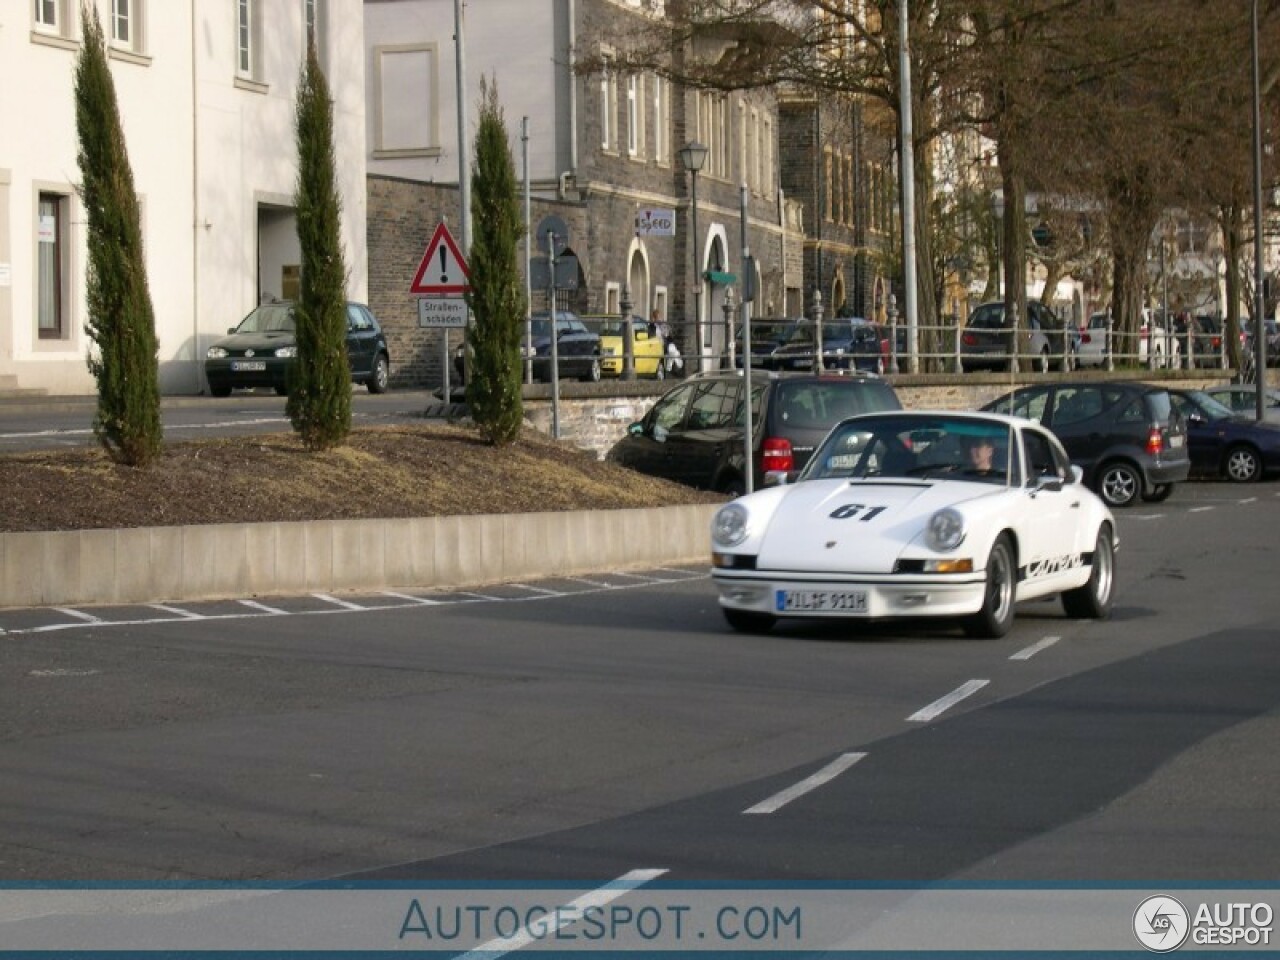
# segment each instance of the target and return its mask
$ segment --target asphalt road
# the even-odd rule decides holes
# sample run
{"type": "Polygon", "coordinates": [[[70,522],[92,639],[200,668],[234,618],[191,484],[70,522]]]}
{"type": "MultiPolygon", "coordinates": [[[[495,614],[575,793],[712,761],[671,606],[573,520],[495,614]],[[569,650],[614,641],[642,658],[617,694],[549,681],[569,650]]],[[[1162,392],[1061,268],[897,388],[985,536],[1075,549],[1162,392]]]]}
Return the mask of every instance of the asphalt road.
{"type": "Polygon", "coordinates": [[[1273,590],[1278,487],[1185,484],[1171,501],[1120,513],[1119,595],[1114,617],[1106,623],[1066,621],[1057,602],[1024,604],[1012,635],[998,641],[964,639],[960,632],[921,622],[861,629],[788,625],[767,636],[736,636],[724,626],[703,568],[618,572],[449,593],[237,600],[176,606],[0,610],[0,877],[7,880],[362,879],[606,880],[649,869],[675,880],[1269,881],[1280,858],[1278,726],[1280,591],[1273,590]]]}
{"type": "MultiPolygon", "coordinates": [[[[268,390],[238,391],[228,398],[165,396],[161,401],[164,432],[166,440],[186,440],[210,437],[282,432],[291,429],[285,410],[286,399],[268,390]]],[[[96,397],[35,398],[28,400],[9,398],[0,403],[0,453],[97,444],[91,427],[96,409],[96,397]]],[[[354,426],[413,422],[429,415],[441,416],[444,409],[438,397],[426,390],[394,390],[377,396],[357,387],[352,394],[352,417],[354,426]]]]}

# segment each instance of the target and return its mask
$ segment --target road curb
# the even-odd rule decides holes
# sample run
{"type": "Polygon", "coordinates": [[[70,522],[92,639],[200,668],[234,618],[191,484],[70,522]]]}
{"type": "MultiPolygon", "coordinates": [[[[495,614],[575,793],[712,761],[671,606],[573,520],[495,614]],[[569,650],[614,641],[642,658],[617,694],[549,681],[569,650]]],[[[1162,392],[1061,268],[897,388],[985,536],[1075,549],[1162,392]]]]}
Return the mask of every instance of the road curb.
{"type": "Polygon", "coordinates": [[[358,590],[452,588],[534,577],[566,576],[600,570],[697,562],[708,559],[708,531],[717,503],[656,508],[414,518],[232,524],[45,532],[0,532],[0,607],[168,602],[358,590]]]}

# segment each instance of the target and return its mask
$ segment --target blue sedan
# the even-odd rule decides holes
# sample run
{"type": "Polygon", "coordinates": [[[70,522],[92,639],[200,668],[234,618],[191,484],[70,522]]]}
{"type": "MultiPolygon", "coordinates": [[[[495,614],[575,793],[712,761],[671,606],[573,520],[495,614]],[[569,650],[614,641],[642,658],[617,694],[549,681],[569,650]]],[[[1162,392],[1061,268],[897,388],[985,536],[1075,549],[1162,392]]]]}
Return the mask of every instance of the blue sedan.
{"type": "Polygon", "coordinates": [[[1175,406],[1183,415],[1187,423],[1188,445],[1193,472],[1224,476],[1230,481],[1245,482],[1260,480],[1265,473],[1280,471],[1280,424],[1240,417],[1228,407],[1199,390],[1168,389],[1175,406]]]}

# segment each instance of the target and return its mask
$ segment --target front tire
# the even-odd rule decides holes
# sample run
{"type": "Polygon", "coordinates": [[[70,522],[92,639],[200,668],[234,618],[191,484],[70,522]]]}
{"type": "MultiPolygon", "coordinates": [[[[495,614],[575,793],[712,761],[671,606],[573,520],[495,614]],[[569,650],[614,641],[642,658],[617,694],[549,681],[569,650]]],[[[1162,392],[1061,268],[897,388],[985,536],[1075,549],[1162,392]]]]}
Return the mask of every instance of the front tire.
{"type": "Polygon", "coordinates": [[[1137,500],[1143,489],[1141,476],[1133,465],[1124,461],[1113,461],[1104,465],[1099,474],[1097,483],[1098,493],[1107,505],[1114,508],[1122,508],[1130,506],[1137,500]]]}
{"type": "Polygon", "coordinates": [[[1016,569],[1013,550],[1008,537],[1002,534],[993,545],[986,566],[986,581],[983,606],[978,612],[965,620],[963,625],[965,633],[970,636],[994,639],[1004,636],[1011,628],[1014,615],[1014,602],[1016,583],[1016,569]]]}
{"type": "Polygon", "coordinates": [[[389,380],[389,366],[386,355],[379,353],[376,358],[367,385],[368,392],[372,394],[381,394],[386,392],[389,380]]]}
{"type": "Polygon", "coordinates": [[[1257,450],[1246,444],[1238,444],[1228,450],[1224,460],[1224,473],[1229,481],[1243,483],[1253,482],[1260,479],[1262,472],[1261,460],[1257,450]]]}
{"type": "Polygon", "coordinates": [[[746,633],[768,633],[776,623],[776,618],[767,614],[731,608],[722,607],[722,611],[727,622],[736,631],[746,633]]]}
{"type": "Polygon", "coordinates": [[[1099,532],[1095,547],[1089,580],[1081,587],[1062,593],[1063,608],[1067,616],[1076,619],[1106,619],[1110,613],[1114,592],[1114,546],[1110,529],[1104,525],[1099,532]]]}

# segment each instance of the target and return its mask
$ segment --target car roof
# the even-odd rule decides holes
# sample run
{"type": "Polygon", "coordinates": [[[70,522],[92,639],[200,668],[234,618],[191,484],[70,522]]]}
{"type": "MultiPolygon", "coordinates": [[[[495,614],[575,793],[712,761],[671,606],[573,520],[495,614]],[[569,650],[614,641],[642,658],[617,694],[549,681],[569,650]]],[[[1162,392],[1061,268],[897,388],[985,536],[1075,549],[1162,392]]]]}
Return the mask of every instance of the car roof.
{"type": "Polygon", "coordinates": [[[984,411],[936,409],[913,409],[909,410],[893,410],[862,414],[858,418],[872,418],[918,419],[924,417],[938,417],[979,421],[997,424],[1012,428],[1016,427],[1025,428],[1029,426],[1036,427],[1040,425],[1021,417],[984,411]]]}

